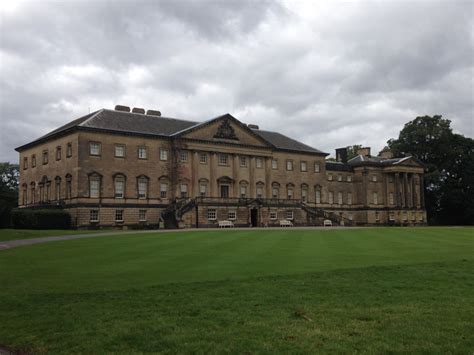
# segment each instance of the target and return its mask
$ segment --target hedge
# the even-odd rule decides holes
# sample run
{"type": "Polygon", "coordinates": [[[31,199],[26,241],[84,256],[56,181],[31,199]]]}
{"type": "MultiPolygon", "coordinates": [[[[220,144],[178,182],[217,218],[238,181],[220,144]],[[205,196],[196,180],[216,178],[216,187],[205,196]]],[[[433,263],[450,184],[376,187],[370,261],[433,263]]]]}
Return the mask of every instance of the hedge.
{"type": "Polygon", "coordinates": [[[12,212],[12,220],[14,228],[21,229],[67,229],[71,228],[71,219],[70,215],[67,211],[59,209],[14,209],[12,212]]]}

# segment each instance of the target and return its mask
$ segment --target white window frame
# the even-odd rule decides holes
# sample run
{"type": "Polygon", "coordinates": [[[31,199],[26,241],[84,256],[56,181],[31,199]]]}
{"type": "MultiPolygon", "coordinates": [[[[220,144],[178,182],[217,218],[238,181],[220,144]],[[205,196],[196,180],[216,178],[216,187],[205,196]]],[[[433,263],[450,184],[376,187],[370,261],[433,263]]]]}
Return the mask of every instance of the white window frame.
{"type": "Polygon", "coordinates": [[[343,204],[343,194],[342,192],[338,192],[338,204],[341,205],[343,204]]]}
{"type": "Polygon", "coordinates": [[[279,198],[279,188],[277,187],[272,187],[272,198],[277,199],[279,198]]]}
{"type": "Polygon", "coordinates": [[[377,205],[378,203],[378,192],[373,192],[373,204],[377,205]]]}
{"type": "Polygon", "coordinates": [[[276,159],[272,159],[272,168],[273,170],[277,170],[278,168],[278,160],[276,159]]]}
{"type": "Polygon", "coordinates": [[[89,155],[94,156],[100,156],[101,154],[101,143],[99,142],[89,142],[89,155]]]}
{"type": "Polygon", "coordinates": [[[329,181],[333,181],[333,175],[332,174],[328,174],[327,176],[327,180],[329,181]]]}
{"type": "Polygon", "coordinates": [[[139,209],[139,221],[142,222],[146,222],[147,220],[147,210],[145,209],[139,209]]]}
{"type": "Polygon", "coordinates": [[[91,177],[89,183],[89,197],[92,198],[99,198],[100,196],[100,178],[95,177],[91,177]]]}
{"type": "Polygon", "coordinates": [[[321,169],[320,168],[320,163],[316,162],[314,165],[314,169],[315,173],[320,173],[321,169]]]}
{"type": "Polygon", "coordinates": [[[338,182],[342,182],[343,178],[344,177],[340,174],[338,174],[337,180],[338,182]]]}
{"type": "Polygon", "coordinates": [[[256,160],[256,168],[260,169],[263,168],[263,158],[259,157],[257,157],[256,160]]]}
{"type": "Polygon", "coordinates": [[[352,200],[352,194],[353,193],[349,192],[347,194],[347,203],[348,205],[352,205],[353,201],[352,200]]]}
{"type": "Polygon", "coordinates": [[[207,217],[208,221],[213,221],[217,220],[217,209],[215,208],[208,208],[207,213],[207,217]]]}
{"type": "Polygon", "coordinates": [[[256,197],[258,198],[262,198],[264,194],[263,192],[264,188],[262,185],[257,185],[256,188],[256,197]]]}
{"type": "Polygon", "coordinates": [[[328,202],[329,204],[333,204],[334,202],[334,196],[332,191],[329,191],[328,194],[328,202]]]}
{"type": "Polygon", "coordinates": [[[289,199],[293,199],[294,197],[294,191],[293,187],[288,187],[287,190],[287,198],[289,199]]]}
{"type": "Polygon", "coordinates": [[[206,153],[200,153],[199,156],[199,160],[200,164],[207,164],[208,162],[208,154],[206,153]]]}
{"type": "Polygon", "coordinates": [[[293,171],[293,160],[286,160],[286,170],[289,171],[293,171]]]}
{"type": "Polygon", "coordinates": [[[293,220],[294,218],[294,211],[292,210],[286,210],[285,213],[285,219],[289,220],[293,220]]]}
{"type": "Polygon", "coordinates": [[[147,199],[148,189],[148,180],[143,178],[142,178],[138,180],[138,187],[137,185],[138,191],[138,198],[141,199],[147,199]],[[144,190],[143,192],[143,188],[144,186],[144,190]]]}
{"type": "Polygon", "coordinates": [[[122,178],[116,178],[114,182],[114,195],[116,199],[123,199],[125,195],[124,196],[125,188],[125,180],[122,178]],[[120,189],[117,188],[117,184],[121,184],[122,185],[121,188],[121,192],[122,193],[118,192],[120,189]]]}
{"type": "Polygon", "coordinates": [[[121,144],[116,144],[115,147],[114,156],[118,158],[124,158],[125,156],[125,145],[121,144]],[[121,149],[122,153],[120,155],[119,153],[121,149]]]}
{"type": "Polygon", "coordinates": [[[207,192],[207,183],[201,182],[203,183],[200,183],[199,187],[199,191],[201,196],[206,196],[207,192]]]}
{"type": "Polygon", "coordinates": [[[160,182],[160,198],[167,198],[168,187],[168,183],[166,183],[162,182],[161,184],[160,182]]]}
{"type": "Polygon", "coordinates": [[[348,175],[346,179],[347,182],[352,182],[352,176],[350,175],[348,175]]]}
{"type": "Polygon", "coordinates": [[[248,193],[247,186],[248,185],[240,185],[240,197],[242,198],[246,198],[247,196],[247,191],[248,193]]]}
{"type": "Polygon", "coordinates": [[[223,166],[227,166],[229,165],[228,160],[228,154],[224,153],[219,153],[218,160],[218,165],[223,166]]]}
{"type": "Polygon", "coordinates": [[[115,222],[123,222],[124,220],[124,210],[122,209],[116,209],[115,212],[115,222]],[[117,218],[120,216],[121,216],[121,218],[117,218]]]}
{"type": "Polygon", "coordinates": [[[147,159],[147,148],[143,146],[139,146],[137,152],[138,159],[143,159],[143,160],[147,159]]]}
{"type": "Polygon", "coordinates": [[[315,202],[316,204],[320,204],[321,202],[321,191],[320,189],[316,189],[315,194],[315,202]]]}
{"type": "Polygon", "coordinates": [[[167,161],[168,159],[168,149],[164,148],[160,148],[160,160],[163,161],[167,161]]]}
{"type": "Polygon", "coordinates": [[[90,222],[99,222],[99,209],[91,209],[89,212],[89,218],[90,222]],[[92,217],[95,216],[95,218],[92,217]]]}
{"type": "Polygon", "coordinates": [[[301,172],[307,172],[307,162],[305,161],[300,161],[300,168],[301,172]]]}
{"type": "Polygon", "coordinates": [[[180,151],[180,162],[184,163],[188,162],[188,151],[180,151]]]}
{"type": "Polygon", "coordinates": [[[228,213],[228,218],[226,219],[231,220],[236,220],[237,218],[237,211],[235,210],[229,210],[228,213]]]}
{"type": "Polygon", "coordinates": [[[372,182],[377,182],[377,175],[372,175],[372,182]]]}
{"type": "Polygon", "coordinates": [[[180,196],[183,198],[187,198],[188,196],[188,184],[184,183],[180,184],[180,196]]]}
{"type": "Polygon", "coordinates": [[[239,163],[240,167],[247,167],[248,165],[247,161],[247,157],[245,156],[240,156],[239,159],[239,163]]]}
{"type": "Polygon", "coordinates": [[[277,220],[278,216],[278,214],[276,210],[271,210],[269,214],[270,221],[271,220],[277,220]]]}

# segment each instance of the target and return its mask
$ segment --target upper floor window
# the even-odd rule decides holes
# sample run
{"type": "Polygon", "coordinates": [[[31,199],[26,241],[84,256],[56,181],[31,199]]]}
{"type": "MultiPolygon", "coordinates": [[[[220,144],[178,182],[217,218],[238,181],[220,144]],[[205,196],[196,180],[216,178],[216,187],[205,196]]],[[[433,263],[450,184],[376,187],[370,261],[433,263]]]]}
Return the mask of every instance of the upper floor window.
{"type": "Polygon", "coordinates": [[[247,185],[245,184],[241,184],[240,187],[240,197],[245,198],[247,195],[247,185]]]}
{"type": "Polygon", "coordinates": [[[373,192],[373,202],[374,204],[378,204],[378,194],[377,192],[373,192]]]}
{"type": "Polygon", "coordinates": [[[168,150],[164,148],[160,148],[160,160],[165,161],[169,160],[168,159],[168,150]]]}
{"type": "Polygon", "coordinates": [[[138,178],[138,198],[141,199],[145,199],[147,198],[148,188],[148,180],[147,178],[142,176],[138,178]]]}
{"type": "Polygon", "coordinates": [[[25,171],[28,167],[28,159],[29,158],[25,157],[23,159],[23,169],[25,169],[25,171]]]}
{"type": "Polygon", "coordinates": [[[372,181],[375,182],[377,182],[377,175],[373,175],[372,177],[372,181]]]}
{"type": "Polygon", "coordinates": [[[100,196],[100,176],[95,175],[91,175],[89,178],[89,197],[92,198],[99,198],[100,196]]]}
{"type": "Polygon", "coordinates": [[[318,186],[318,188],[316,188],[315,195],[315,200],[316,204],[320,204],[321,202],[321,190],[318,186]]]}
{"type": "Polygon", "coordinates": [[[219,165],[223,165],[224,166],[228,165],[228,154],[224,154],[223,153],[219,154],[219,165]]]}
{"type": "Polygon", "coordinates": [[[352,177],[353,176],[349,175],[347,177],[347,182],[352,182],[352,177]]]}
{"type": "Polygon", "coordinates": [[[352,205],[352,194],[353,193],[349,192],[347,194],[347,203],[348,205],[352,205]]]}
{"type": "Polygon", "coordinates": [[[332,174],[328,174],[327,177],[328,181],[332,181],[333,179],[333,175],[332,174]]]}
{"type": "Polygon", "coordinates": [[[167,198],[167,196],[168,184],[166,183],[161,183],[160,186],[160,198],[167,198]]]}
{"type": "Polygon", "coordinates": [[[138,159],[147,159],[147,148],[145,147],[138,147],[138,159]]]}
{"type": "Polygon", "coordinates": [[[66,177],[66,199],[68,199],[72,198],[72,176],[69,174],[67,174],[66,177]]]}
{"type": "Polygon", "coordinates": [[[314,171],[317,173],[321,172],[320,171],[320,163],[316,162],[314,165],[314,171]]]}
{"type": "Polygon", "coordinates": [[[300,169],[302,172],[306,172],[307,170],[307,162],[305,161],[301,161],[300,164],[300,169]]]}
{"type": "Polygon", "coordinates": [[[287,160],[286,163],[286,170],[291,171],[293,170],[293,161],[291,160],[287,160]]]}
{"type": "Polygon", "coordinates": [[[256,168],[263,168],[263,159],[259,157],[257,157],[256,160],[256,168]]]}
{"type": "Polygon", "coordinates": [[[206,153],[200,153],[199,158],[200,163],[203,164],[207,164],[208,160],[208,154],[206,153]]]}
{"type": "Polygon", "coordinates": [[[125,177],[121,175],[117,175],[114,180],[115,194],[115,198],[120,198],[120,199],[124,198],[125,186],[125,177]]]}
{"type": "Polygon", "coordinates": [[[200,195],[202,196],[206,196],[207,192],[207,183],[205,182],[201,182],[200,185],[200,195]]]}
{"type": "Polygon", "coordinates": [[[256,189],[256,195],[258,198],[262,198],[263,196],[263,184],[257,184],[256,189]]]}
{"type": "Polygon", "coordinates": [[[36,156],[34,153],[31,158],[31,166],[32,168],[36,167],[36,156]]]}
{"type": "Polygon", "coordinates": [[[394,194],[392,191],[389,195],[389,203],[390,205],[394,205],[394,194]]]}
{"type": "Polygon", "coordinates": [[[121,158],[125,157],[125,145],[121,144],[116,144],[115,147],[115,157],[121,158]]]}
{"type": "Polygon", "coordinates": [[[48,151],[46,150],[44,151],[43,152],[42,158],[43,165],[48,164],[48,151]]]}
{"type": "Polygon", "coordinates": [[[328,192],[328,202],[329,204],[333,204],[334,202],[334,197],[333,192],[329,191],[331,192],[328,192]]]}
{"type": "Polygon", "coordinates": [[[289,199],[293,199],[294,194],[293,193],[293,188],[292,186],[288,186],[287,189],[287,198],[289,199]]]}
{"type": "Polygon", "coordinates": [[[276,170],[277,168],[278,170],[278,160],[276,159],[272,159],[272,169],[276,170]]]}
{"type": "Polygon", "coordinates": [[[239,160],[240,160],[240,167],[247,167],[247,157],[243,156],[241,156],[239,160]]]}
{"type": "Polygon", "coordinates": [[[97,156],[99,156],[101,153],[101,143],[95,142],[90,142],[89,145],[89,151],[90,155],[97,156]]]}
{"type": "Polygon", "coordinates": [[[61,177],[57,176],[55,179],[55,200],[59,201],[61,198],[61,177]]]}
{"type": "Polygon", "coordinates": [[[72,143],[67,143],[66,153],[66,157],[68,158],[72,157],[72,143]]]}
{"type": "Polygon", "coordinates": [[[305,185],[304,184],[301,188],[301,199],[303,202],[307,202],[308,191],[308,187],[305,185]]]}
{"type": "Polygon", "coordinates": [[[343,178],[342,175],[339,174],[337,178],[337,181],[342,182],[343,178]]]}
{"type": "Polygon", "coordinates": [[[59,145],[56,149],[56,160],[61,160],[62,156],[62,149],[59,145]]]}
{"type": "Polygon", "coordinates": [[[183,184],[180,185],[180,189],[181,197],[183,198],[187,198],[188,196],[188,185],[183,183],[183,184]]]}
{"type": "Polygon", "coordinates": [[[180,151],[180,161],[183,162],[188,162],[188,151],[180,151]]]}
{"type": "Polygon", "coordinates": [[[272,189],[272,198],[277,198],[275,199],[279,198],[279,185],[275,184],[273,184],[272,189]]]}
{"type": "Polygon", "coordinates": [[[338,192],[338,204],[341,205],[343,204],[343,196],[342,192],[338,192]]]}

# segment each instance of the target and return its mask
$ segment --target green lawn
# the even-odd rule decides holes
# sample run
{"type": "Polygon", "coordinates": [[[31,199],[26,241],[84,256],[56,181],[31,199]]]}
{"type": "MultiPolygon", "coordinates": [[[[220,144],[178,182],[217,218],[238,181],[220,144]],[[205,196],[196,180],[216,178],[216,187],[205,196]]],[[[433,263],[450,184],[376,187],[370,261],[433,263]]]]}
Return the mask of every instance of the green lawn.
{"type": "Polygon", "coordinates": [[[0,241],[16,240],[21,239],[26,239],[42,237],[56,236],[76,234],[85,234],[102,232],[110,232],[110,230],[37,230],[15,229],[0,229],[0,241]]]}
{"type": "Polygon", "coordinates": [[[32,352],[134,353],[145,352],[197,353],[248,352],[268,353],[361,352],[472,353],[474,346],[474,271],[474,228],[376,228],[345,230],[279,230],[211,231],[125,235],[113,237],[63,241],[0,251],[0,345],[32,352]]]}

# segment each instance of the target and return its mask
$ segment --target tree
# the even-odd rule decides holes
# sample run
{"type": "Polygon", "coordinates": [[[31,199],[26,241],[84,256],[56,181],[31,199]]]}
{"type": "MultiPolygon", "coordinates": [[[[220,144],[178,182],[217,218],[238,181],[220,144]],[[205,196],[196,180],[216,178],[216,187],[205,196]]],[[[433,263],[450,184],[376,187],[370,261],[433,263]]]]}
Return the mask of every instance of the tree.
{"type": "Polygon", "coordinates": [[[5,227],[9,226],[11,222],[10,217],[11,210],[18,205],[18,196],[19,174],[19,166],[16,164],[11,164],[6,162],[4,163],[0,163],[0,227],[5,227]]]}
{"type": "Polygon", "coordinates": [[[407,123],[399,134],[399,138],[389,140],[388,144],[396,156],[413,155],[425,164],[425,194],[426,206],[430,222],[438,224],[474,224],[474,198],[473,193],[474,161],[474,140],[452,132],[450,125],[450,120],[444,119],[440,116],[423,116],[407,123]]]}
{"type": "Polygon", "coordinates": [[[358,144],[356,145],[348,146],[347,149],[347,160],[349,160],[357,156],[358,154],[359,149],[363,148],[362,147],[362,145],[358,144]]]}

